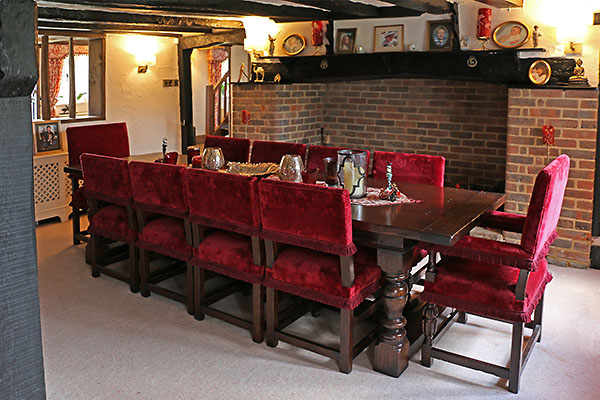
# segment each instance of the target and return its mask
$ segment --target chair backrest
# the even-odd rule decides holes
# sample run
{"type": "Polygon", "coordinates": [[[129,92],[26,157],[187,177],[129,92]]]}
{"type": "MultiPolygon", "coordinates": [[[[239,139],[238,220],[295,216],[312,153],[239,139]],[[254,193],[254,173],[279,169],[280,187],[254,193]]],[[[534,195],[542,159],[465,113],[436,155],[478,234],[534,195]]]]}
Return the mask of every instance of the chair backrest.
{"type": "Polygon", "coordinates": [[[95,199],[109,202],[125,206],[131,205],[132,198],[130,181],[128,170],[128,162],[123,159],[112,157],[85,153],[80,156],[80,162],[85,183],[85,194],[87,198],[95,199]]]}
{"type": "Polygon", "coordinates": [[[182,218],[186,216],[188,211],[187,202],[187,196],[184,181],[184,175],[185,167],[181,166],[159,163],[133,161],[129,163],[129,173],[134,207],[146,211],[182,218]]]}
{"type": "Polygon", "coordinates": [[[556,229],[560,215],[566,186],[568,178],[570,163],[569,157],[563,154],[554,160],[549,164],[537,175],[529,204],[521,239],[521,247],[528,252],[534,254],[534,258],[545,257],[549,246],[556,237],[556,229]]]}
{"type": "Polygon", "coordinates": [[[356,250],[352,237],[352,219],[350,199],[348,192],[342,189],[267,179],[263,179],[258,183],[262,225],[261,238],[309,248],[319,251],[345,256],[354,254],[356,250]]]}
{"type": "Polygon", "coordinates": [[[244,162],[248,162],[250,147],[250,140],[243,138],[237,138],[218,136],[210,135],[206,135],[204,147],[220,147],[223,153],[223,155],[226,161],[244,162]]]}
{"type": "Polygon", "coordinates": [[[79,165],[80,159],[80,155],[84,153],[89,153],[115,157],[125,157],[130,155],[127,126],[125,122],[69,127],[66,130],[68,149],[69,166],[79,165]]]}
{"type": "Polygon", "coordinates": [[[375,151],[373,161],[373,178],[386,179],[386,168],[388,162],[392,164],[393,181],[425,184],[442,187],[444,183],[445,157],[437,156],[391,152],[375,151]]]}
{"type": "Polygon", "coordinates": [[[188,168],[185,172],[185,177],[189,208],[189,217],[191,222],[203,225],[232,231],[251,236],[258,235],[261,225],[258,201],[257,178],[192,168],[188,168]]]}
{"type": "Polygon", "coordinates": [[[251,162],[255,163],[266,162],[273,162],[279,164],[283,155],[290,154],[296,154],[302,157],[303,162],[306,162],[306,145],[301,143],[276,142],[274,141],[254,141],[252,147],[251,158],[251,162]]]}
{"type": "MultiPolygon", "coordinates": [[[[309,145],[308,148],[308,152],[306,165],[306,169],[314,168],[318,168],[320,172],[324,172],[324,165],[323,158],[328,157],[337,157],[337,151],[346,149],[342,147],[337,147],[314,145],[309,145]]],[[[369,173],[369,169],[370,153],[368,150],[356,149],[351,150],[356,150],[365,151],[367,155],[367,176],[369,173]]]]}

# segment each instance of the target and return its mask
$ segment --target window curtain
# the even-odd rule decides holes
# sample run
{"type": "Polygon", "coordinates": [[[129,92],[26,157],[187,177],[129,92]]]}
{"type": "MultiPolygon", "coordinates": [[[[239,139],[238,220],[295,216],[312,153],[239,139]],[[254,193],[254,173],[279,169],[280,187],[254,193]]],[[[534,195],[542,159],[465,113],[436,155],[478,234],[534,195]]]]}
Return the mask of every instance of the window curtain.
{"type": "Polygon", "coordinates": [[[213,87],[218,83],[221,78],[221,68],[222,62],[228,58],[228,51],[224,49],[220,48],[217,48],[208,50],[208,57],[209,83],[213,87]]]}
{"type": "MultiPolygon", "coordinates": [[[[58,100],[58,96],[61,80],[64,61],[69,56],[69,46],[66,44],[49,44],[49,68],[48,75],[49,85],[50,109],[51,119],[56,116],[54,108],[58,100]]],[[[74,45],[74,55],[88,55],[88,46],[82,45],[74,45]]]]}

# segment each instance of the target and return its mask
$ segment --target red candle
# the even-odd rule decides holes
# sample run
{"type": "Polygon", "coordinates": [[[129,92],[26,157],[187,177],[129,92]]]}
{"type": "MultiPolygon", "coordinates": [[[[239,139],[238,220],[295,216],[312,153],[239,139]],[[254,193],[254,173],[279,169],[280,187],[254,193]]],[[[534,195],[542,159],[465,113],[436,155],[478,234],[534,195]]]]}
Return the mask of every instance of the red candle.
{"type": "Polygon", "coordinates": [[[491,34],[491,8],[481,8],[478,10],[477,33],[477,37],[480,39],[486,38],[486,39],[490,38],[491,34]]]}

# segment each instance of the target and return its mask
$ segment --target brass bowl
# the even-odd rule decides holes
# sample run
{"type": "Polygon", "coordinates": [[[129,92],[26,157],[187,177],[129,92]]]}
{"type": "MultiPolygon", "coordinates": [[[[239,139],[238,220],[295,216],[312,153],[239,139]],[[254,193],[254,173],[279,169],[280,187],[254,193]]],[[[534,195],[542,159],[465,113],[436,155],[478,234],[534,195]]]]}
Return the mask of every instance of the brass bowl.
{"type": "Polygon", "coordinates": [[[233,162],[229,162],[227,166],[226,171],[229,173],[247,176],[264,177],[274,174],[278,171],[278,165],[274,163],[249,163],[233,162]]]}

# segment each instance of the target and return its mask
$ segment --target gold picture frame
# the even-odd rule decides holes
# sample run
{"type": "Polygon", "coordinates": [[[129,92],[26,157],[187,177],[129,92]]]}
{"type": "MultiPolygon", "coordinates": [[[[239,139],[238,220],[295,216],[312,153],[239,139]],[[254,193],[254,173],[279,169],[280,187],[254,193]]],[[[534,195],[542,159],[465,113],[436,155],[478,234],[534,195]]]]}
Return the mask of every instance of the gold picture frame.
{"type": "Polygon", "coordinates": [[[300,53],[305,49],[306,45],[306,41],[305,37],[301,34],[297,33],[293,33],[285,37],[282,42],[281,46],[282,50],[286,55],[291,56],[296,55],[300,53]]]}
{"type": "Polygon", "coordinates": [[[378,26],[374,27],[374,41],[373,52],[395,52],[404,50],[404,25],[400,24],[396,25],[378,26]]]}
{"type": "Polygon", "coordinates": [[[337,29],[335,52],[341,54],[345,54],[354,53],[355,49],[357,28],[347,28],[343,29],[337,29]]]}
{"type": "Polygon", "coordinates": [[[453,32],[453,24],[451,20],[435,20],[427,22],[428,44],[428,51],[451,51],[453,46],[454,33],[453,32]]]}
{"type": "Polygon", "coordinates": [[[518,21],[506,21],[495,28],[492,35],[493,42],[500,47],[510,49],[520,47],[527,43],[531,35],[531,31],[527,25],[518,21]]]}
{"type": "Polygon", "coordinates": [[[549,80],[552,72],[550,65],[544,60],[537,60],[532,63],[529,69],[528,76],[531,82],[537,85],[542,85],[546,84],[549,80]]]}

